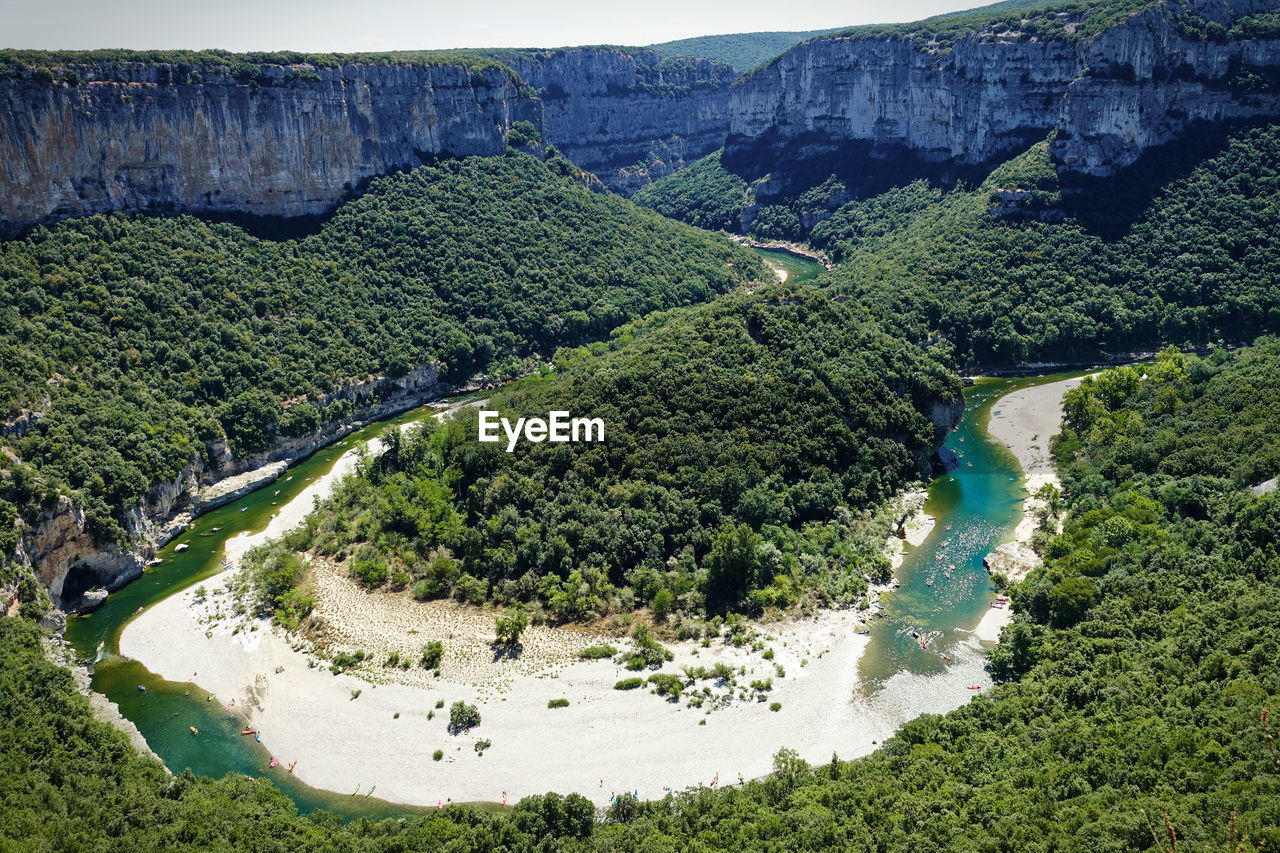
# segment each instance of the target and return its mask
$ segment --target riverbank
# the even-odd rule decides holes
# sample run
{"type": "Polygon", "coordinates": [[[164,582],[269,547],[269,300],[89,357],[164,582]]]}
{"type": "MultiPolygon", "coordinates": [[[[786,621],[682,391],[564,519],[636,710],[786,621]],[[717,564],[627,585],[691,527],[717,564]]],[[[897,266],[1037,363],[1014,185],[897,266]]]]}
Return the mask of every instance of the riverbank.
{"type": "MultiPolygon", "coordinates": [[[[261,733],[264,746],[307,785],[340,793],[377,786],[377,797],[406,804],[509,799],[549,790],[582,793],[603,806],[615,792],[629,790],[651,799],[675,789],[765,775],[777,750],[790,747],[812,762],[865,754],[919,711],[912,703],[868,703],[859,698],[858,662],[871,640],[864,631],[883,587],[872,589],[872,609],[822,612],[817,617],[756,625],[761,646],[690,641],[670,645],[674,658],[661,672],[723,664],[734,671],[734,687],[703,679],[676,704],[648,690],[615,691],[614,683],[635,676],[610,660],[582,661],[581,648],[607,642],[624,649],[629,642],[582,628],[534,626],[525,632],[521,656],[508,660],[493,651],[493,612],[446,602],[416,602],[407,594],[367,594],[341,571],[317,560],[309,572],[323,629],[318,637],[329,653],[365,651],[370,661],[355,671],[333,674],[310,642],[283,633],[267,621],[235,616],[234,570],[157,603],[126,626],[119,650],[170,682],[192,682],[212,693],[229,714],[261,733]],[[448,705],[460,700],[478,704],[484,723],[467,734],[447,731],[448,705]],[[416,664],[421,646],[438,638],[446,650],[439,678],[416,664]],[[412,662],[408,669],[383,666],[393,652],[412,662]],[[687,705],[694,691],[707,692],[702,709],[687,705]],[[553,699],[568,699],[568,708],[548,708],[553,699]],[[492,743],[482,755],[474,748],[481,740],[492,743]],[[751,682],[769,682],[768,690],[753,690],[751,682]]],[[[284,533],[306,516],[359,461],[360,447],[349,451],[272,516],[265,530],[228,539],[224,553],[237,565],[247,549],[284,533]]],[[[912,493],[901,505],[907,543],[919,545],[933,523],[922,511],[924,493],[912,493]]]]}
{"type": "MultiPolygon", "coordinates": [[[[1030,544],[1038,524],[1037,516],[1046,503],[1036,494],[1044,485],[1061,486],[1050,452],[1050,440],[1060,429],[1063,413],[1062,401],[1066,392],[1078,386],[1084,376],[1015,390],[1001,397],[994,403],[987,431],[992,437],[1006,446],[1016,459],[1023,474],[1026,496],[1023,501],[1021,518],[1014,530],[1012,540],[997,547],[985,561],[992,573],[1002,573],[1010,584],[1018,582],[1041,563],[1030,544]]],[[[997,641],[1001,628],[1013,618],[1010,608],[991,608],[974,630],[975,636],[984,641],[997,641]]]]}

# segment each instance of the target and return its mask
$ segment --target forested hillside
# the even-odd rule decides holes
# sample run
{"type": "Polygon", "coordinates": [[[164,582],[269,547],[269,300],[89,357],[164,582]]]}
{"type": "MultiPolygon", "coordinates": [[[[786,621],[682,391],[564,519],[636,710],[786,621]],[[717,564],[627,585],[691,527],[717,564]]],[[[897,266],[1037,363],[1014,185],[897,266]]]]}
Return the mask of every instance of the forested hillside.
{"type": "Polygon", "coordinates": [[[746,72],[788,49],[792,46],[807,39],[836,31],[833,29],[784,32],[757,32],[695,37],[648,45],[652,49],[663,56],[681,56],[700,57],[725,62],[739,72],[746,72]]]}
{"type": "Polygon", "coordinates": [[[785,837],[790,847],[819,850],[1038,850],[1095,851],[1228,849],[1246,853],[1280,848],[1280,755],[1274,741],[1280,687],[1279,493],[1256,494],[1249,487],[1280,472],[1280,344],[1272,338],[1249,350],[1198,359],[1167,352],[1146,372],[1117,369],[1068,397],[1068,427],[1055,447],[1066,485],[1067,526],[1046,548],[1047,565],[1013,591],[1019,610],[992,663],[1004,684],[949,715],[920,717],[868,758],[812,768],[782,753],[770,778],[718,790],[702,788],[649,804],[622,799],[603,824],[593,823],[585,799],[529,797],[504,816],[451,808],[426,818],[340,826],[324,815],[296,818],[287,800],[265,783],[165,776],[155,763],[136,757],[117,733],[92,720],[66,674],[41,657],[35,628],[1,619],[0,757],[5,838],[68,847],[293,849],[408,850],[454,849],[675,850],[766,850],[785,837]]]}
{"type": "Polygon", "coordinates": [[[601,418],[608,429],[604,443],[518,443],[514,452],[478,440],[474,409],[438,429],[406,438],[347,482],[288,544],[339,560],[369,587],[412,585],[419,598],[453,595],[462,600],[533,604],[555,620],[590,619],[660,601],[663,614],[753,611],[811,601],[830,605],[853,603],[866,589],[865,575],[884,579],[890,569],[882,553],[888,520],[872,525],[869,513],[929,470],[929,456],[960,411],[959,381],[914,346],[889,336],[845,305],[798,286],[778,286],[648,318],[620,329],[609,343],[562,353],[556,375],[525,382],[485,404],[510,416],[545,416],[552,409],[601,418]]]}
{"type": "MultiPolygon", "coordinates": [[[[948,188],[919,179],[866,198],[847,200],[850,191],[834,174],[791,200],[751,209],[753,235],[811,242],[839,262],[838,268],[815,283],[849,294],[911,339],[950,346],[957,365],[984,365],[1053,360],[1080,360],[1167,343],[1191,347],[1214,341],[1242,341],[1280,328],[1280,294],[1272,284],[1280,275],[1280,126],[1237,131],[1227,139],[1193,140],[1112,180],[1062,183],[1042,142],[991,171],[977,186],[948,188]]],[[[713,155],[637,193],[635,200],[668,215],[706,227],[737,230],[740,217],[754,202],[753,193],[713,155]]]]}
{"type": "Polygon", "coordinates": [[[703,301],[761,273],[753,254],[576,183],[568,161],[553,159],[548,165],[514,151],[506,156],[445,161],[374,181],[365,195],[341,208],[318,234],[298,241],[273,242],[252,237],[240,228],[189,218],[98,216],[66,222],[0,246],[0,412],[15,428],[4,441],[34,472],[6,458],[0,514],[45,501],[53,491],[68,490],[85,509],[93,531],[105,540],[122,535],[118,518],[154,484],[171,477],[214,439],[226,437],[237,455],[264,449],[278,436],[300,435],[351,409],[347,399],[317,408],[326,391],[372,375],[400,376],[417,365],[437,364],[447,380],[458,382],[479,371],[511,376],[530,357],[604,335],[618,324],[656,309],[703,301]]]}

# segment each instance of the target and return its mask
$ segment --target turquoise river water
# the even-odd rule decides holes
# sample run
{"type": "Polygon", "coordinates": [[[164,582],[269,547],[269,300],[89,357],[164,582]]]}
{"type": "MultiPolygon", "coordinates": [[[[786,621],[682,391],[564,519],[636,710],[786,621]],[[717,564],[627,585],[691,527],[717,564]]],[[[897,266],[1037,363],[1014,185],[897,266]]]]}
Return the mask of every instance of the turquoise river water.
{"type": "MultiPolygon", "coordinates": [[[[363,428],[289,468],[277,481],[197,519],[192,527],[156,554],[162,561],[110,597],[95,613],[71,618],[65,636],[82,658],[92,662],[92,687],[115,702],[169,768],[218,777],[230,772],[268,778],[307,812],[323,807],[346,818],[400,816],[424,810],[365,797],[324,792],[302,784],[282,766],[268,770],[269,754],[253,737],[239,735],[243,721],[195,685],[161,680],[137,662],[118,655],[118,640],[124,627],[138,611],[222,571],[222,548],[229,537],[265,528],[275,507],[287,503],[315,478],[327,472],[343,453],[394,426],[430,417],[435,410],[428,405],[363,428]],[[201,730],[199,738],[190,734],[189,725],[201,730]]],[[[885,618],[876,620],[868,653],[861,660],[862,675],[871,689],[896,673],[936,674],[948,667],[942,656],[986,611],[994,597],[981,558],[1011,533],[1024,495],[1019,468],[1011,455],[985,434],[994,401],[1009,389],[1065,378],[1073,373],[1033,378],[983,379],[967,391],[965,417],[946,443],[959,457],[959,469],[931,483],[926,511],[938,521],[927,541],[910,551],[898,575],[901,588],[883,597],[885,618]],[[925,651],[909,634],[913,627],[919,632],[943,631],[935,644],[925,651]]]]}

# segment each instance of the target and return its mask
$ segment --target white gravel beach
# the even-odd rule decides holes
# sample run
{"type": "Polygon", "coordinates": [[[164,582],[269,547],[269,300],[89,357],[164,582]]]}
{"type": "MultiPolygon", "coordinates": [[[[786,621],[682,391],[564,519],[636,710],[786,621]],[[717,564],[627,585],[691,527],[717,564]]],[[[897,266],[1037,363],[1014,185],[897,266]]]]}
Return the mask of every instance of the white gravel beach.
{"type": "MultiPolygon", "coordinates": [[[[870,611],[826,611],[813,618],[755,626],[772,656],[717,640],[709,647],[690,641],[668,645],[676,657],[660,671],[724,663],[738,670],[737,683],[748,695],[713,711],[668,701],[645,688],[619,692],[614,682],[634,675],[609,659],[583,662],[577,652],[604,641],[624,649],[628,642],[575,626],[527,629],[519,658],[494,658],[492,612],[444,601],[419,603],[406,594],[365,593],[339,570],[317,561],[309,573],[331,650],[370,652],[372,662],[359,671],[333,675],[307,642],[259,620],[234,619],[225,589],[234,571],[207,581],[203,599],[190,589],[151,607],[125,628],[120,651],[172,682],[191,680],[238,710],[261,733],[264,746],[309,785],[341,793],[376,788],[377,797],[406,804],[508,800],[546,791],[580,792],[602,806],[622,790],[650,798],[697,785],[726,784],[767,774],[778,749],[790,747],[811,763],[868,754],[907,720],[925,712],[942,713],[968,700],[955,683],[981,671],[981,651],[976,641],[946,676],[896,676],[868,700],[861,696],[857,664],[870,639],[858,633],[870,611]],[[416,666],[404,670],[380,665],[393,650],[414,660],[426,641],[439,639],[446,647],[440,677],[416,666]],[[464,734],[447,731],[448,706],[459,699],[478,705],[483,724],[464,734]],[[768,677],[773,688],[757,695],[745,686],[768,677]],[[482,756],[473,747],[482,739],[492,743],[482,756]],[[551,699],[568,699],[568,707],[547,708],[551,699]]],[[[991,433],[1010,446],[1035,487],[1055,477],[1047,456],[1047,437],[1058,428],[1061,394],[1078,379],[1013,392],[998,402],[991,433]]],[[[237,564],[245,551],[296,526],[359,460],[353,449],[279,512],[264,531],[230,539],[226,554],[237,564]]],[[[920,544],[933,522],[922,512],[923,492],[904,496],[906,543],[920,544]]],[[[975,631],[975,640],[994,640],[1010,613],[992,609],[975,631]]],[[[898,564],[904,542],[892,540],[887,553],[898,564]]]]}
{"type": "MultiPolygon", "coordinates": [[[[370,651],[374,664],[359,674],[332,674],[304,642],[261,620],[233,619],[225,588],[234,570],[204,582],[205,598],[190,589],[154,605],[125,627],[119,650],[170,681],[191,681],[233,705],[262,736],[263,745],[309,785],[341,793],[375,786],[379,799],[430,806],[443,801],[499,801],[547,791],[580,792],[603,806],[616,792],[633,791],[645,798],[661,797],[667,790],[754,778],[770,772],[774,753],[788,746],[813,763],[866,754],[919,711],[914,702],[867,704],[858,699],[858,661],[870,638],[857,633],[872,611],[827,611],[813,618],[756,626],[772,656],[717,640],[709,648],[692,641],[668,645],[676,657],[660,671],[677,674],[684,665],[709,667],[720,661],[738,670],[737,684],[748,695],[711,712],[668,701],[646,689],[615,691],[614,682],[634,675],[611,660],[580,661],[582,647],[607,641],[622,649],[630,642],[571,627],[527,629],[518,659],[493,659],[493,613],[446,601],[419,603],[406,594],[366,594],[341,572],[317,562],[310,571],[317,598],[316,613],[328,621],[331,649],[370,651]],[[390,650],[416,658],[419,647],[436,638],[445,644],[441,677],[416,667],[406,670],[380,666],[390,650]],[[482,725],[463,735],[447,732],[448,706],[457,699],[476,703],[482,713],[482,725]],[[757,695],[747,684],[772,678],[772,689],[757,695]],[[481,738],[492,743],[482,756],[473,747],[481,738]],[[565,708],[547,708],[551,699],[568,699],[565,708]]],[[[358,461],[353,449],[279,512],[264,531],[231,539],[226,554],[237,563],[246,550],[297,525],[358,461]]],[[[919,697],[929,711],[959,704],[952,689],[919,697]]],[[[914,503],[908,538],[919,542],[929,525],[914,503]]]]}

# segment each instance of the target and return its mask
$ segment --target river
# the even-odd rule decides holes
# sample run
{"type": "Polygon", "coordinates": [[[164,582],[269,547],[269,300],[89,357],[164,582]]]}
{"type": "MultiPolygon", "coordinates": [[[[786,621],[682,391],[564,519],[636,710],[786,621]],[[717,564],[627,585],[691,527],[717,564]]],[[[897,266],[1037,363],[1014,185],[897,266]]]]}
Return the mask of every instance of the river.
{"type": "Polygon", "coordinates": [[[784,250],[753,247],[753,251],[760,255],[771,268],[784,271],[787,283],[798,283],[808,281],[815,278],[824,271],[824,267],[814,260],[800,256],[784,250]]]}
{"type": "MultiPolygon", "coordinates": [[[[199,518],[191,529],[158,552],[161,563],[148,569],[139,579],[114,594],[94,613],[70,619],[65,637],[85,660],[94,660],[92,687],[115,702],[169,768],[218,777],[229,772],[268,777],[306,812],[322,808],[349,818],[395,816],[416,813],[424,809],[310,788],[280,767],[268,770],[269,753],[250,736],[240,736],[241,719],[193,684],[165,681],[117,652],[121,631],[138,611],[222,571],[222,551],[230,536],[264,529],[275,510],[299,494],[311,481],[329,471],[343,453],[390,428],[430,417],[436,410],[427,405],[386,421],[371,424],[289,468],[277,481],[199,518]],[[193,738],[188,726],[198,727],[203,736],[193,738]]],[[[974,643],[968,640],[968,666],[954,666],[942,656],[956,650],[991,605],[992,591],[981,558],[1013,532],[1024,495],[1017,463],[1009,452],[987,436],[986,426],[995,400],[1012,388],[1062,379],[1074,373],[1033,378],[981,379],[966,391],[966,410],[961,423],[945,444],[959,456],[959,469],[932,482],[925,511],[938,522],[923,544],[909,551],[898,575],[901,588],[883,597],[885,618],[877,620],[860,667],[867,695],[881,691],[921,713],[932,709],[912,697],[924,679],[974,678],[974,643]],[[908,631],[941,631],[941,636],[925,651],[908,631]]]]}

